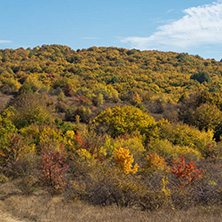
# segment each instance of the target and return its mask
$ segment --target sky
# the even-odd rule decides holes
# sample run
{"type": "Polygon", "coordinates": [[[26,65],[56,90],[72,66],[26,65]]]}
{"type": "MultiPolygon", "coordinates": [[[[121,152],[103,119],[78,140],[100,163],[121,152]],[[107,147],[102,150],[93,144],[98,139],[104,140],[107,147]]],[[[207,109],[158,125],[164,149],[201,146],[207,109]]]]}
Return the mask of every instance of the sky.
{"type": "Polygon", "coordinates": [[[168,51],[185,52],[195,55],[199,55],[204,58],[213,58],[219,61],[222,57],[222,0],[153,0],[155,1],[147,0],[0,0],[0,49],[11,48],[15,49],[21,47],[26,48],[40,46],[44,44],[57,44],[66,45],[75,50],[95,46],[118,47],[131,49],[168,51]]]}

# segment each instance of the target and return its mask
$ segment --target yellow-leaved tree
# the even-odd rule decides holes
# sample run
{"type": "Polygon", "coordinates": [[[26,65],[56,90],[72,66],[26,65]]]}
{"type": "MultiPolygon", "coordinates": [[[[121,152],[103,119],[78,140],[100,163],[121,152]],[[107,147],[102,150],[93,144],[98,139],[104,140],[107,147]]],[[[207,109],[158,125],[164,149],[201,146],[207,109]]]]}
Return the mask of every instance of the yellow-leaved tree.
{"type": "Polygon", "coordinates": [[[130,134],[136,131],[140,132],[141,135],[145,135],[147,142],[150,138],[155,136],[155,127],[156,123],[153,117],[144,112],[139,109],[132,106],[125,106],[121,107],[116,107],[112,109],[108,109],[100,113],[93,121],[93,122],[98,129],[100,129],[104,127],[107,128],[113,138],[120,136],[118,135],[123,135],[127,133],[130,134]]]}
{"type": "Polygon", "coordinates": [[[137,171],[139,167],[138,164],[133,165],[134,160],[133,155],[130,155],[130,152],[128,148],[125,148],[119,147],[119,149],[115,149],[114,157],[115,161],[115,165],[120,168],[120,170],[126,174],[135,174],[137,171]]]}

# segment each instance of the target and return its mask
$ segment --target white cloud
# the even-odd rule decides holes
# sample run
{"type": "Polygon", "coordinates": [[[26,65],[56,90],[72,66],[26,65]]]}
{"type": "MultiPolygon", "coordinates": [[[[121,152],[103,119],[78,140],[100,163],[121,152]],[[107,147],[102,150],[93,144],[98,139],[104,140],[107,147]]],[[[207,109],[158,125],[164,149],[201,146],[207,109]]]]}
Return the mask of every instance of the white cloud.
{"type": "Polygon", "coordinates": [[[4,44],[11,43],[13,42],[9,40],[0,40],[0,44],[4,44]]]}
{"type": "Polygon", "coordinates": [[[190,47],[199,46],[205,44],[218,44],[222,43],[222,0],[209,4],[196,7],[192,7],[184,10],[185,15],[180,19],[172,22],[168,24],[164,25],[158,27],[158,31],[148,37],[132,37],[122,38],[120,41],[124,43],[130,43],[132,47],[142,49],[157,49],[161,50],[178,49],[186,49],[190,47]]]}

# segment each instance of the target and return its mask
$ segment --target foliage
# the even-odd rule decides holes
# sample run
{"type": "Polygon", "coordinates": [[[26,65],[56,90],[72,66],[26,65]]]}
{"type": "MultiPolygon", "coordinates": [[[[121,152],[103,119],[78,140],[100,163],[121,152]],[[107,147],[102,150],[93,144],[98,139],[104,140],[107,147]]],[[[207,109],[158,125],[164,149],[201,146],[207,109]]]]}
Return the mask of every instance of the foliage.
{"type": "Polygon", "coordinates": [[[77,131],[76,135],[74,131],[70,130],[69,130],[65,133],[65,137],[64,139],[65,143],[65,147],[67,151],[74,153],[75,153],[76,150],[78,145],[78,140],[77,138],[79,134],[78,131],[77,131]]]}
{"type": "Polygon", "coordinates": [[[152,117],[145,113],[144,113],[139,109],[134,107],[128,106],[123,106],[122,108],[120,107],[116,107],[112,109],[108,109],[102,112],[94,119],[93,123],[100,127],[104,125],[107,126],[110,133],[112,137],[116,137],[123,134],[128,133],[130,134],[134,132],[134,131],[138,131],[142,134],[146,135],[147,139],[155,135],[155,121],[152,117]]]}
{"type": "Polygon", "coordinates": [[[0,153],[0,168],[2,172],[6,175],[14,178],[19,176],[23,176],[25,175],[27,171],[31,171],[32,169],[31,165],[32,160],[35,160],[35,146],[34,144],[30,145],[25,144],[23,140],[22,136],[14,133],[9,133],[7,142],[8,143],[3,146],[1,146],[0,153]]]}
{"type": "Polygon", "coordinates": [[[54,126],[52,125],[41,125],[39,126],[35,124],[33,124],[29,126],[21,129],[20,132],[20,133],[28,144],[36,146],[36,153],[38,153],[38,154],[46,147],[50,147],[56,150],[59,150],[60,145],[66,142],[66,138],[62,132],[54,126]]]}
{"type": "Polygon", "coordinates": [[[43,124],[45,123],[49,123],[51,118],[50,112],[46,104],[46,97],[45,99],[43,95],[38,96],[33,94],[26,93],[28,94],[23,94],[17,97],[15,101],[14,100],[13,105],[15,109],[14,114],[12,117],[12,121],[18,129],[24,128],[33,123],[43,124]]]}
{"type": "Polygon", "coordinates": [[[218,122],[218,123],[215,128],[214,135],[214,137],[217,142],[221,141],[222,129],[222,121],[218,122]]]}
{"type": "Polygon", "coordinates": [[[15,126],[10,119],[13,114],[9,109],[6,109],[0,116],[0,162],[1,166],[3,166],[7,165],[7,162],[13,161],[14,158],[17,159],[17,155],[19,155],[18,149],[19,151],[22,145],[23,146],[21,139],[22,138],[18,135],[17,134],[17,130],[15,126]]]}
{"type": "Polygon", "coordinates": [[[72,88],[67,82],[66,85],[64,89],[64,94],[69,97],[71,97],[75,94],[73,94],[72,88]]]}
{"type": "Polygon", "coordinates": [[[68,167],[65,163],[64,157],[62,152],[47,150],[48,151],[44,151],[41,155],[41,161],[40,166],[41,178],[43,182],[43,184],[48,186],[52,188],[54,192],[55,191],[60,191],[64,189],[64,186],[66,183],[64,179],[64,173],[67,169],[68,167]]]}
{"type": "Polygon", "coordinates": [[[115,165],[120,168],[120,170],[124,172],[126,174],[135,174],[137,171],[139,166],[137,165],[139,164],[132,165],[134,161],[134,159],[132,155],[130,155],[130,152],[128,148],[124,148],[120,147],[120,148],[115,150],[114,157],[115,161],[115,165]]]}
{"type": "Polygon", "coordinates": [[[143,167],[143,171],[151,173],[155,172],[153,171],[165,172],[169,171],[169,167],[168,167],[166,162],[164,158],[155,153],[152,153],[146,156],[146,161],[143,167]]]}
{"type": "Polygon", "coordinates": [[[173,145],[169,140],[165,139],[161,139],[161,140],[158,139],[149,144],[148,148],[147,148],[149,152],[154,152],[168,160],[177,160],[181,155],[185,155],[186,158],[191,159],[201,159],[202,157],[201,152],[196,149],[188,146],[180,145],[173,145]]]}
{"type": "Polygon", "coordinates": [[[110,97],[104,89],[102,93],[105,99],[117,99],[123,96],[124,94],[134,90],[142,97],[147,91],[159,94],[169,93],[172,98],[177,100],[182,92],[186,92],[190,93],[191,89],[197,91],[202,88],[209,89],[215,86],[221,93],[221,85],[215,85],[215,81],[221,78],[220,73],[222,69],[220,63],[212,60],[204,60],[197,56],[193,56],[183,53],[148,51],[139,51],[131,54],[131,50],[109,47],[98,47],[75,51],[66,46],[56,45],[43,45],[37,50],[38,46],[32,49],[24,49],[8,50],[1,50],[1,67],[0,72],[1,74],[0,81],[4,86],[9,85],[9,88],[0,87],[3,92],[16,92],[20,86],[21,91],[37,92],[45,87],[46,91],[50,87],[55,90],[60,88],[69,96],[74,94],[83,87],[90,89],[96,88],[100,84],[100,88],[111,86],[119,96],[113,95],[110,97]],[[190,81],[190,76],[201,76],[200,81],[209,82],[209,86],[205,86],[195,81],[190,81]],[[211,77],[213,83],[210,83],[209,76],[211,77]],[[9,82],[15,82],[12,84],[8,84],[9,82]]]}
{"type": "Polygon", "coordinates": [[[69,108],[68,110],[67,108],[66,115],[65,119],[70,121],[71,119],[71,121],[76,120],[76,116],[80,116],[78,117],[81,122],[88,123],[90,119],[90,117],[92,113],[91,109],[87,105],[87,107],[81,105],[81,106],[77,107],[79,108],[74,107],[74,109],[69,108]]]}
{"type": "Polygon", "coordinates": [[[39,184],[38,174],[41,174],[42,184],[51,188],[54,192],[65,191],[66,196],[89,201],[93,203],[106,205],[113,204],[151,210],[166,206],[171,208],[176,206],[187,207],[191,204],[209,204],[221,202],[221,145],[222,79],[222,63],[214,60],[205,60],[198,56],[191,56],[185,53],[131,50],[111,47],[94,47],[75,51],[66,46],[56,45],[44,45],[32,49],[0,50],[0,101],[1,105],[0,126],[0,180],[5,181],[9,178],[20,177],[22,190],[28,194],[39,184]],[[200,161],[205,173],[201,179],[202,173],[192,161],[200,161]],[[170,174],[169,168],[173,163],[175,167],[170,174]],[[184,187],[175,186],[175,180],[184,187]],[[65,182],[68,183],[65,190],[65,182]]]}
{"type": "Polygon", "coordinates": [[[211,119],[210,123],[213,122],[214,114],[215,114],[217,118],[220,114],[220,111],[222,107],[222,100],[220,94],[218,93],[209,92],[205,90],[202,91],[197,93],[192,94],[181,101],[182,102],[180,106],[179,119],[188,124],[194,125],[196,124],[195,120],[196,120],[199,114],[201,114],[203,121],[209,122],[208,117],[211,119]],[[201,113],[203,110],[203,114],[201,113]]]}
{"type": "Polygon", "coordinates": [[[34,93],[40,90],[40,89],[46,87],[42,84],[43,83],[36,78],[37,77],[33,77],[29,76],[31,77],[25,77],[24,82],[21,79],[18,81],[23,82],[21,87],[19,89],[19,94],[28,93],[34,93]]]}
{"type": "Polygon", "coordinates": [[[185,124],[177,123],[170,123],[166,121],[160,121],[158,124],[158,128],[159,132],[158,134],[160,139],[166,139],[172,143],[174,145],[187,146],[194,149],[198,151],[205,157],[208,151],[208,145],[214,143],[213,136],[213,131],[209,130],[207,132],[205,131],[200,131],[196,128],[185,124]]]}
{"type": "Polygon", "coordinates": [[[212,80],[210,76],[207,72],[201,72],[193,74],[190,78],[194,80],[196,80],[200,83],[201,83],[205,82],[210,83],[212,80]]]}
{"type": "Polygon", "coordinates": [[[216,125],[222,120],[222,112],[215,106],[214,106],[207,104],[201,104],[196,110],[194,114],[191,119],[193,119],[190,121],[193,121],[193,125],[197,126],[200,130],[205,129],[206,131],[209,129],[215,129],[216,125]]]}
{"type": "Polygon", "coordinates": [[[171,172],[175,175],[177,180],[178,180],[178,185],[181,186],[185,186],[190,184],[194,182],[204,171],[204,170],[199,171],[197,168],[197,165],[194,165],[194,161],[192,161],[186,164],[184,156],[181,156],[181,161],[179,162],[173,162],[173,164],[177,166],[173,167],[171,172]]]}
{"type": "Polygon", "coordinates": [[[146,150],[144,146],[144,137],[142,136],[137,132],[136,132],[131,135],[127,134],[120,136],[114,139],[111,139],[110,144],[108,148],[112,152],[114,152],[115,149],[121,147],[128,147],[128,150],[129,148],[131,154],[133,154],[135,160],[141,161],[141,160],[143,157],[146,150]]]}

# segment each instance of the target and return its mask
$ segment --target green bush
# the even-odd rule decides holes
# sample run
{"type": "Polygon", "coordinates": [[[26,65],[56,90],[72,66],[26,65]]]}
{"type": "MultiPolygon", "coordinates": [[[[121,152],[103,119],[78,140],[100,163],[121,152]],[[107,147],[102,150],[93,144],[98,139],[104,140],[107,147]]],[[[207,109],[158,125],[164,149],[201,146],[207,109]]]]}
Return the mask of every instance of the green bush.
{"type": "Polygon", "coordinates": [[[198,72],[200,73],[196,73],[191,76],[190,79],[196,80],[200,83],[207,82],[208,83],[212,82],[212,80],[210,76],[207,72],[198,72]]]}

